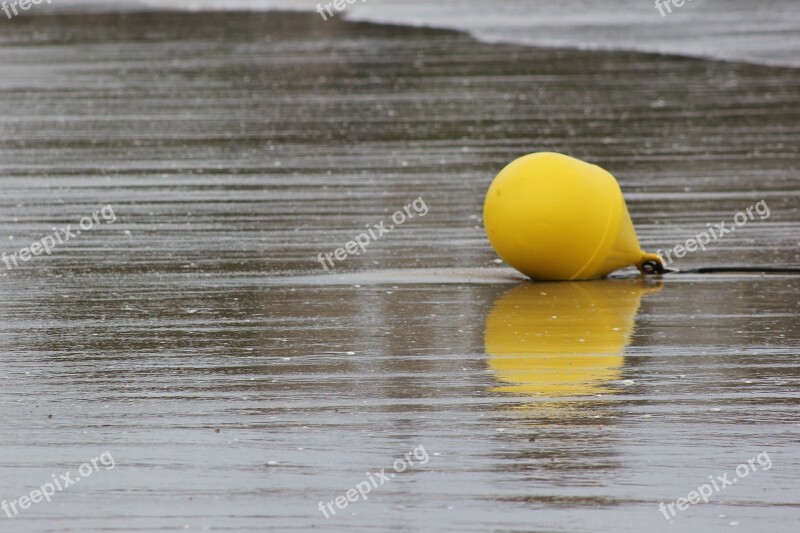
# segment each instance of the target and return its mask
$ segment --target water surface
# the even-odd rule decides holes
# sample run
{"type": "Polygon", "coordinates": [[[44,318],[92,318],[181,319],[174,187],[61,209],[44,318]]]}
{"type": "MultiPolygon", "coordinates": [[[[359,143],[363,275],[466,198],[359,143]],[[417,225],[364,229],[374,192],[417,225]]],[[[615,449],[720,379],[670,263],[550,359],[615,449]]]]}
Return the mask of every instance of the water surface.
{"type": "Polygon", "coordinates": [[[109,449],[117,463],[11,520],[0,515],[2,531],[336,530],[467,531],[794,531],[798,518],[798,299],[800,283],[794,276],[690,275],[643,283],[628,276],[596,283],[526,284],[497,262],[481,230],[481,199],[493,175],[512,158],[536,150],[558,150],[601,164],[618,175],[645,249],[668,248],[764,199],[772,211],[680,264],[798,264],[800,75],[797,70],[630,53],[588,52],[482,44],[462,33],[334,21],[321,25],[313,13],[28,16],[4,27],[0,39],[0,251],[10,253],[108,204],[118,219],[0,276],[0,410],[0,499],[12,500],[109,449]],[[331,251],[421,195],[431,209],[327,274],[316,255],[331,251]],[[766,450],[773,464],[667,522],[657,509],[766,450]],[[421,444],[430,457],[327,521],[318,508],[421,444]]]}

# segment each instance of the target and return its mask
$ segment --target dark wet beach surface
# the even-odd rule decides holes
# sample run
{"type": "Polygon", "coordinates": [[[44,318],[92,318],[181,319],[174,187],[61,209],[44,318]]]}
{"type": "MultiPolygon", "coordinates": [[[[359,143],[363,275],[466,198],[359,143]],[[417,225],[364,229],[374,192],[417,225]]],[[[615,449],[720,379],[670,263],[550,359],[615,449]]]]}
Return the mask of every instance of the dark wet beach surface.
{"type": "Polygon", "coordinates": [[[689,275],[644,283],[630,278],[578,284],[524,284],[496,264],[480,223],[484,190],[500,168],[520,154],[544,150],[564,152],[603,165],[619,178],[644,249],[670,248],[763,199],[770,207],[769,219],[755,220],[679,265],[749,264],[796,265],[800,254],[800,193],[798,189],[800,77],[797,70],[629,53],[582,52],[480,44],[460,33],[331,21],[321,25],[315,14],[227,14],[73,15],[18,19],[0,32],[0,252],[10,253],[109,204],[119,218],[9,272],[1,263],[0,356],[0,499],[12,500],[109,449],[117,464],[11,520],[0,514],[1,531],[329,530],[548,531],[795,531],[800,515],[798,312],[800,279],[791,276],[689,275]],[[316,260],[421,196],[429,209],[327,275],[316,260]],[[431,457],[327,521],[317,509],[421,444],[431,457]],[[774,467],[758,471],[667,523],[657,503],[673,501],[766,450],[774,467]]]}

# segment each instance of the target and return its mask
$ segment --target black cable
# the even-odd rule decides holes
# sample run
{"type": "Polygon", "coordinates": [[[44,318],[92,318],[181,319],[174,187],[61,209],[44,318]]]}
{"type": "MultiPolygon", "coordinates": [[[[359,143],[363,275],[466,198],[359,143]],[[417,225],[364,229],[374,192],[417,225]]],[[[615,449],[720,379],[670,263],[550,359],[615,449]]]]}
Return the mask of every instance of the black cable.
{"type": "Polygon", "coordinates": [[[685,269],[678,269],[667,267],[660,261],[652,260],[647,260],[640,265],[640,270],[645,274],[654,275],[675,274],[698,274],[721,273],[765,273],[800,274],[800,267],[793,267],[783,266],[779,267],[763,266],[730,266],[704,267],[685,269]]]}
{"type": "Polygon", "coordinates": [[[689,273],[696,274],[719,273],[775,273],[800,274],[800,267],[778,267],[756,266],[721,266],[719,267],[705,267],[686,269],[678,269],[671,272],[667,270],[667,273],[689,273]]]}

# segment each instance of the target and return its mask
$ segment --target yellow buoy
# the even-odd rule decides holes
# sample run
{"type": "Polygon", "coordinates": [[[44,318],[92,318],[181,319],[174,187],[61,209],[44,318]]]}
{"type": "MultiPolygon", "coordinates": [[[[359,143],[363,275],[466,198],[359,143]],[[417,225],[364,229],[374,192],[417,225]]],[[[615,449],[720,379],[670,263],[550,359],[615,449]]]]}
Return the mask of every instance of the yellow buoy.
{"type": "Polygon", "coordinates": [[[616,270],[635,265],[641,270],[664,266],[659,255],[645,253],[641,249],[620,188],[615,178],[602,168],[562,154],[544,152],[526,155],[512,162],[497,175],[487,193],[484,206],[484,224],[489,241],[501,259],[529,277],[540,280],[583,280],[603,277],[616,270]]]}

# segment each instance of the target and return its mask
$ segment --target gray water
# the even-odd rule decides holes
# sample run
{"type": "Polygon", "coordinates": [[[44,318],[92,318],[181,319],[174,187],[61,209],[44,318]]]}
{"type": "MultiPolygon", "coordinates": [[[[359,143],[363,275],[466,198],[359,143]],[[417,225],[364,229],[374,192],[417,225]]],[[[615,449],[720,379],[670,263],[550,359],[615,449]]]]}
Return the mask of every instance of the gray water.
{"type": "MultiPolygon", "coordinates": [[[[672,0],[661,0],[671,8],[657,9],[654,0],[436,0],[361,0],[347,6],[340,16],[353,20],[455,29],[465,31],[487,42],[506,42],[539,46],[588,49],[632,50],[777,65],[800,67],[800,2],[792,0],[688,0],[678,8],[672,0]]],[[[288,9],[309,13],[316,12],[318,4],[329,4],[332,0],[113,0],[54,0],[53,5],[40,9],[42,13],[78,6],[105,9],[261,10],[288,9]]]]}
{"type": "Polygon", "coordinates": [[[531,285],[497,262],[480,226],[483,194],[498,169],[520,154],[542,150],[562,151],[605,166],[619,178],[644,249],[667,249],[763,200],[771,210],[677,265],[796,265],[800,256],[799,132],[800,74],[793,69],[618,52],[592,52],[479,43],[464,33],[332,21],[321,25],[314,14],[157,14],[44,16],[15,19],[0,34],[0,252],[11,253],[109,204],[117,217],[10,271],[0,263],[0,413],[0,499],[14,500],[109,450],[116,467],[98,472],[13,518],[0,514],[1,531],[384,531],[795,531],[798,519],[799,278],[785,275],[685,275],[641,282],[630,272],[602,282],[531,285]],[[421,196],[429,209],[328,273],[316,260],[421,196]],[[764,452],[772,462],[667,522],[659,509],[764,452]],[[421,445],[427,458],[327,519],[319,509],[421,445]]]}

